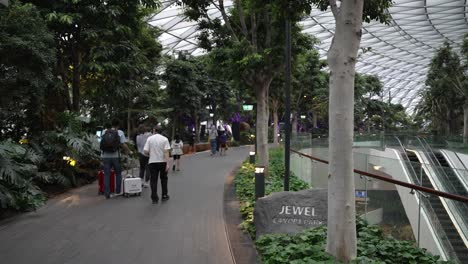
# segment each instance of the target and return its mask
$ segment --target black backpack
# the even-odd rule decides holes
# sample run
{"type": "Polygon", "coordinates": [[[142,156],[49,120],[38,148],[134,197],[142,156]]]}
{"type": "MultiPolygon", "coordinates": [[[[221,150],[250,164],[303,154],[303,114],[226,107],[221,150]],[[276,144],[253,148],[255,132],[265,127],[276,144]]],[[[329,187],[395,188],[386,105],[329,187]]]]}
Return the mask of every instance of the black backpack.
{"type": "Polygon", "coordinates": [[[107,152],[117,152],[120,146],[120,137],[117,130],[111,129],[107,129],[103,136],[100,143],[100,147],[102,151],[107,152]]]}

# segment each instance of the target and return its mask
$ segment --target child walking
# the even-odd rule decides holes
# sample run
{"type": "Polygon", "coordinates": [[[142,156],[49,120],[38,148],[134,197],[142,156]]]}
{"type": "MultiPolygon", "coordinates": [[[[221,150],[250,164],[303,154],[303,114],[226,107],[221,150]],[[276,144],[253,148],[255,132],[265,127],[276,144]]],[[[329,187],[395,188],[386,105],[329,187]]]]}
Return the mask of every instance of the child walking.
{"type": "Polygon", "coordinates": [[[176,135],[175,135],[174,139],[171,143],[172,154],[173,158],[173,164],[172,168],[173,172],[175,170],[179,171],[180,169],[180,158],[182,154],[183,156],[183,143],[178,134],[176,135]]]}

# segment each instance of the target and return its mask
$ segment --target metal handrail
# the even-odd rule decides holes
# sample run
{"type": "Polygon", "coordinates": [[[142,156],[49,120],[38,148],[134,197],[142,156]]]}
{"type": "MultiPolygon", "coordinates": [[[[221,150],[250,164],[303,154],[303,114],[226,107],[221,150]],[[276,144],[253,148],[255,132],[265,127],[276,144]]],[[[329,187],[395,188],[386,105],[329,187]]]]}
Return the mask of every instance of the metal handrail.
{"type": "MultiPolygon", "coordinates": [[[[402,150],[402,152],[405,156],[406,157],[406,161],[411,163],[411,162],[405,148],[404,147],[401,141],[398,137],[394,135],[393,137],[395,137],[399,144],[402,150]]],[[[420,181],[415,170],[414,171],[414,167],[410,164],[410,169],[413,173],[413,177],[419,181],[420,181]]],[[[422,185],[422,182],[419,182],[420,185],[422,185]]]]}
{"type": "MultiPolygon", "coordinates": [[[[373,178],[391,183],[402,186],[412,189],[432,194],[449,199],[465,203],[468,203],[468,197],[448,193],[425,187],[409,183],[397,180],[387,177],[374,174],[364,171],[353,169],[354,172],[360,174],[373,178]]],[[[295,153],[308,158],[322,163],[329,164],[329,162],[298,151],[293,149],[290,150],[295,153]]]]}

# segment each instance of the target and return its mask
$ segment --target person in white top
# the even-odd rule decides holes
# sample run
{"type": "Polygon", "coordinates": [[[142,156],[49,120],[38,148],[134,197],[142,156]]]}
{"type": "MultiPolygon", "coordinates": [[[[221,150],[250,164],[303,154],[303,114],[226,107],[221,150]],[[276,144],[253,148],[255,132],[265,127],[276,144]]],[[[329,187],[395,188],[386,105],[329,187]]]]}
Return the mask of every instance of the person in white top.
{"type": "Polygon", "coordinates": [[[149,133],[149,128],[142,124],[138,126],[138,134],[136,138],[136,143],[138,151],[139,160],[140,166],[139,171],[139,175],[142,180],[142,185],[143,187],[147,187],[149,186],[150,174],[148,166],[148,162],[149,158],[148,156],[144,154],[144,147],[148,138],[152,135],[150,131],[149,133]]]}
{"type": "Polygon", "coordinates": [[[218,133],[214,124],[212,124],[209,133],[209,137],[211,148],[211,153],[210,155],[212,156],[216,154],[217,142],[218,133]]]}
{"type": "Polygon", "coordinates": [[[182,154],[183,156],[183,143],[181,139],[180,141],[180,137],[179,135],[175,135],[174,139],[171,143],[171,149],[173,160],[173,165],[172,169],[173,171],[175,170],[179,171],[180,169],[180,159],[182,154]]]}
{"type": "Polygon", "coordinates": [[[150,136],[147,140],[143,150],[145,154],[149,156],[149,168],[151,176],[150,180],[151,192],[151,197],[153,204],[158,203],[159,198],[157,194],[157,187],[158,177],[162,178],[161,179],[162,195],[162,201],[166,201],[169,199],[168,190],[168,177],[167,177],[169,169],[169,153],[170,147],[169,140],[164,136],[160,134],[162,129],[160,125],[158,125],[154,128],[155,134],[150,136]]]}

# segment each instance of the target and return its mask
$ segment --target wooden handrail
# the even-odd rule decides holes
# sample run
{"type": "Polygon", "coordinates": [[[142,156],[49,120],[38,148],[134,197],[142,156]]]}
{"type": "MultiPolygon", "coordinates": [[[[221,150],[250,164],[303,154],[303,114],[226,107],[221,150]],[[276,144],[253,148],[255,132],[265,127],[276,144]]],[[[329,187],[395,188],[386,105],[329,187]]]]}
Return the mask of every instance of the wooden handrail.
{"type": "MultiPolygon", "coordinates": [[[[458,201],[465,203],[468,203],[468,197],[448,193],[425,187],[401,181],[391,178],[374,174],[360,170],[354,169],[353,171],[356,173],[367,176],[373,178],[388,182],[398,185],[417,190],[436,195],[442,197],[458,201]]],[[[329,164],[329,162],[325,160],[317,158],[307,154],[291,149],[291,152],[295,153],[308,158],[322,163],[329,164]]]]}

